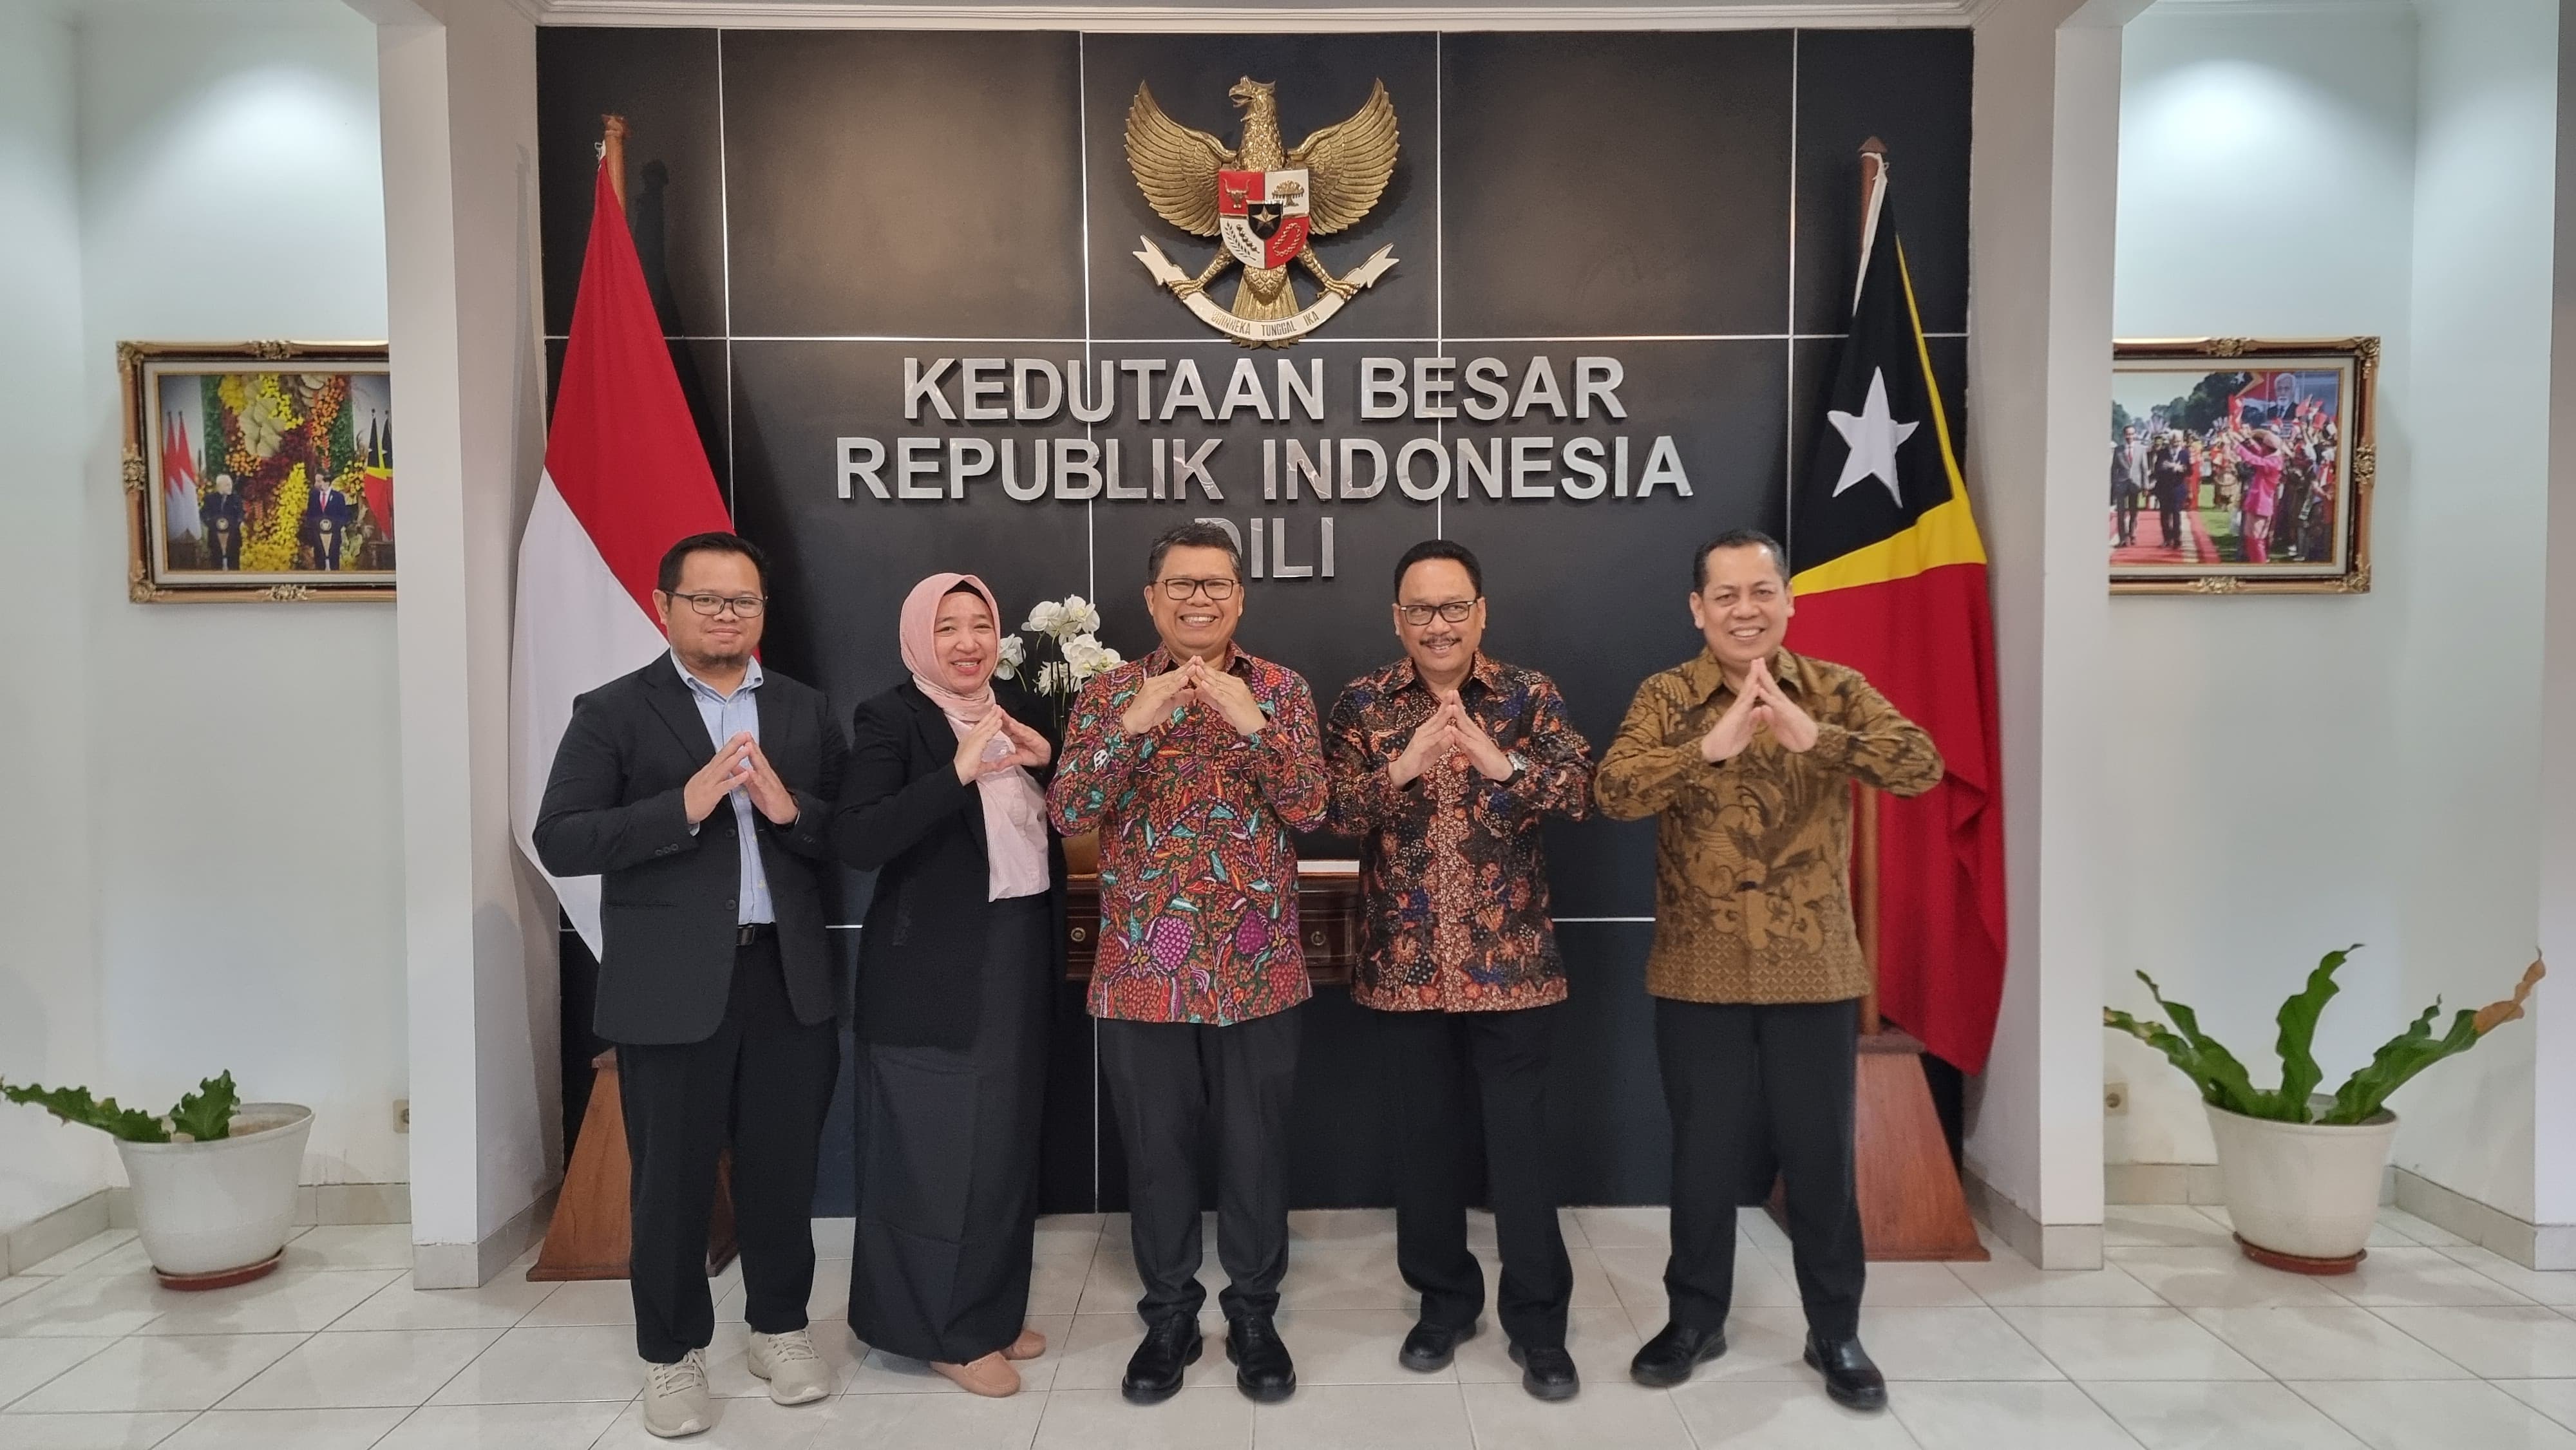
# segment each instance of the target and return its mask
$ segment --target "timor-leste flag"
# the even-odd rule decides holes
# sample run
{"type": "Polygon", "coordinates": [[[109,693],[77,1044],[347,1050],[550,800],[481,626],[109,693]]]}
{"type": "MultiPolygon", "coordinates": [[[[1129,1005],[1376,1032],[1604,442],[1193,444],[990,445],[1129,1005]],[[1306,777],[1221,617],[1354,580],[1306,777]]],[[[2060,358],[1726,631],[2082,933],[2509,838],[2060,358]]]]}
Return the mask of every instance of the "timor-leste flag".
{"type": "Polygon", "coordinates": [[[1826,423],[1791,505],[1792,649],[1856,668],[1901,711],[1929,731],[1947,763],[1944,781],[1920,798],[1879,800],[1879,995],[1882,1014],[1963,1071],[1980,1072],[1987,1058],[2001,993],[2006,933],[1998,720],[1987,566],[1926,347],[1902,246],[1881,185],[1868,211],[1860,285],[1832,378],[1826,423]]]}

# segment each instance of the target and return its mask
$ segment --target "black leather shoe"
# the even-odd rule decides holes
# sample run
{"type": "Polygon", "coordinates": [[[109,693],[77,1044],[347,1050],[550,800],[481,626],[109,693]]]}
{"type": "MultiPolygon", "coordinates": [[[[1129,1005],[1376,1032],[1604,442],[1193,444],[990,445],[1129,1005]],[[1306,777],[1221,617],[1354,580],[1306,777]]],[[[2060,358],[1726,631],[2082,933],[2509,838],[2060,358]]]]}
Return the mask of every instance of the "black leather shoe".
{"type": "Polygon", "coordinates": [[[1508,1348],[1512,1361],[1524,1367],[1522,1386],[1532,1396],[1543,1401],[1561,1401],[1574,1397],[1580,1389],[1579,1377],[1569,1353],[1561,1347],[1527,1348],[1515,1343],[1508,1348]]]}
{"type": "Polygon", "coordinates": [[[1885,1379],[1856,1338],[1824,1342],[1810,1335],[1805,1345],[1804,1362],[1820,1371],[1829,1397],[1838,1403],[1856,1410],[1884,1410],[1888,1400],[1885,1379]]]}
{"type": "Polygon", "coordinates": [[[1250,1315],[1228,1322],[1227,1355],[1237,1367],[1237,1386],[1248,1398],[1261,1403],[1275,1403],[1287,1399],[1296,1389],[1295,1367],[1270,1315],[1250,1315]]]}
{"type": "Polygon", "coordinates": [[[1722,1330],[1698,1330],[1670,1322],[1638,1351],[1631,1364],[1632,1379],[1649,1387],[1670,1387],[1688,1380],[1696,1366],[1725,1354],[1726,1344],[1722,1330]]]}
{"type": "Polygon", "coordinates": [[[1463,1328],[1440,1326],[1426,1320],[1418,1322],[1408,1334],[1399,1353],[1399,1362],[1407,1369],[1426,1373],[1435,1372],[1452,1364],[1457,1346],[1475,1336],[1479,1327],[1473,1322],[1463,1328]]]}
{"type": "Polygon", "coordinates": [[[1130,1361],[1120,1387],[1125,1400],[1140,1405],[1156,1404],[1173,1396],[1182,1386],[1185,1369],[1200,1358],[1204,1341],[1191,1314],[1176,1315],[1150,1327],[1130,1361]]]}

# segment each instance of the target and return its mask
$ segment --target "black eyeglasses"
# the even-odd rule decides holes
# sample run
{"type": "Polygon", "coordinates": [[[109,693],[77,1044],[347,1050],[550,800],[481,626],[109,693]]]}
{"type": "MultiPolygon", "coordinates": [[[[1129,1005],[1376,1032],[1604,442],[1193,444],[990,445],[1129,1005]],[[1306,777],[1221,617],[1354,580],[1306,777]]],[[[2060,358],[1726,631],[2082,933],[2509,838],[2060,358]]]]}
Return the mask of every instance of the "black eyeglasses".
{"type": "Polygon", "coordinates": [[[1220,603],[1231,598],[1238,588],[1238,581],[1231,578],[1168,578],[1158,581],[1167,597],[1174,601],[1186,601],[1195,593],[1203,592],[1208,599],[1220,603]]]}
{"type": "Polygon", "coordinates": [[[713,618],[729,609],[739,618],[755,618],[761,615],[765,606],[765,597],[757,595],[730,596],[712,593],[675,593],[669,597],[687,602],[697,615],[713,618]]]}
{"type": "Polygon", "coordinates": [[[1450,601],[1435,605],[1419,604],[1399,604],[1397,608],[1399,616],[1405,624],[1415,627],[1427,626],[1435,616],[1448,623],[1462,623],[1468,619],[1476,601],[1471,599],[1450,601]]]}

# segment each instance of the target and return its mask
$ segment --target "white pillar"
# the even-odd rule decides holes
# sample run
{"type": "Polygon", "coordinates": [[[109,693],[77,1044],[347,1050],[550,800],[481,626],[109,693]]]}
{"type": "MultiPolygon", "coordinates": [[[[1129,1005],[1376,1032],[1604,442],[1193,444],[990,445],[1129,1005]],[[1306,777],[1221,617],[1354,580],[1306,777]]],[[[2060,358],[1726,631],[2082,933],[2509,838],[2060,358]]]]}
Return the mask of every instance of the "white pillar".
{"type": "Polygon", "coordinates": [[[2536,1035],[2535,1236],[2533,1268],[2576,1269],[2576,750],[2576,594],[2576,460],[2565,440],[2576,440],[2576,25],[2561,24],[2558,32],[2550,374],[2547,529],[2542,657],[2539,943],[2559,975],[2534,997],[2528,1025],[2536,1035]]]}
{"type": "Polygon", "coordinates": [[[1999,0],[1977,19],[1974,80],[1968,469],[1990,553],[1995,603],[2007,818],[2010,953],[1994,1051],[1974,1104],[1966,1155],[1986,1218],[2020,1253],[2047,1268],[2100,1265],[2103,1179],[2100,1016],[2105,949],[2095,880],[2108,822],[2099,802],[2108,621],[2100,447],[2109,394],[2119,88],[2119,29],[2146,0],[1999,0]]]}
{"type": "Polygon", "coordinates": [[[379,23],[391,350],[401,449],[403,554],[398,612],[416,1280],[421,1288],[470,1286],[491,1278],[533,1240],[556,1180],[560,1140],[554,907],[525,873],[509,834],[507,747],[511,591],[516,543],[543,450],[537,255],[534,24],[505,0],[351,0],[379,23]]]}

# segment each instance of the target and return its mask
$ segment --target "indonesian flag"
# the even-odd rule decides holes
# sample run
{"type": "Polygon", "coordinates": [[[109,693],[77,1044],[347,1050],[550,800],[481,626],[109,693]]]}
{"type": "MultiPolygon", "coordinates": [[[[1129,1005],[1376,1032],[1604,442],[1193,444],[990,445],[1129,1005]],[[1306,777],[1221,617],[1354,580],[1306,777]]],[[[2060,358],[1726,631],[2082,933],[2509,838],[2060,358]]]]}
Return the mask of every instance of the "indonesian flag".
{"type": "Polygon", "coordinates": [[[1999,727],[1987,563],[1958,465],[1883,183],[1868,208],[1860,286],[1832,385],[1827,428],[1792,505],[1795,610],[1790,641],[1797,651],[1857,668],[1896,708],[1929,731],[1947,763],[1944,781],[1919,798],[1879,800],[1879,995],[1882,1015],[1918,1036],[1934,1054],[1971,1073],[1983,1070],[2002,989],[2006,931],[1999,727]]]}
{"type": "MultiPolygon", "coordinates": [[[[595,183],[593,219],[540,481],[519,551],[512,687],[512,792],[514,833],[531,862],[538,861],[531,837],[539,804],[576,696],[644,665],[667,647],[650,599],[661,554],[686,534],[729,529],[730,521],[678,382],[610,173],[603,164],[595,183]]],[[[560,878],[548,874],[563,908],[594,954],[601,950],[598,877],[560,878]]]]}
{"type": "Polygon", "coordinates": [[[165,495],[166,536],[173,540],[199,536],[203,528],[198,499],[199,480],[184,416],[173,412],[166,421],[162,448],[163,484],[165,495]]]}

